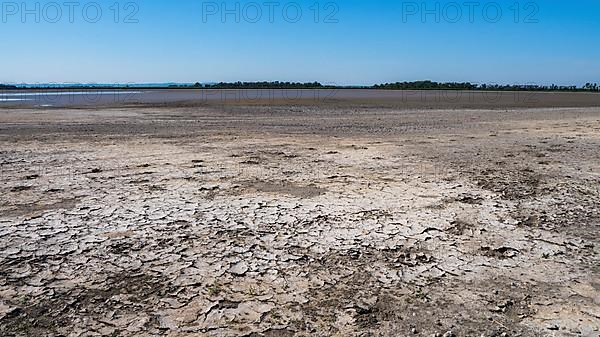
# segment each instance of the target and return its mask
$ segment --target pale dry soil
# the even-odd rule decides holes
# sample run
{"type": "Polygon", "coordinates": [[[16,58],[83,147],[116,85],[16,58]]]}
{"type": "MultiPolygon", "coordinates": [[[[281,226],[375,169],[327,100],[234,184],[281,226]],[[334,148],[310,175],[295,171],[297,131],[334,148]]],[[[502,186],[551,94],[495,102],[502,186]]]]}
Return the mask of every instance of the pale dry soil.
{"type": "Polygon", "coordinates": [[[50,110],[0,110],[0,336],[542,336],[600,336],[600,108],[481,110],[398,110],[356,104],[355,108],[328,106],[257,106],[50,110]]]}

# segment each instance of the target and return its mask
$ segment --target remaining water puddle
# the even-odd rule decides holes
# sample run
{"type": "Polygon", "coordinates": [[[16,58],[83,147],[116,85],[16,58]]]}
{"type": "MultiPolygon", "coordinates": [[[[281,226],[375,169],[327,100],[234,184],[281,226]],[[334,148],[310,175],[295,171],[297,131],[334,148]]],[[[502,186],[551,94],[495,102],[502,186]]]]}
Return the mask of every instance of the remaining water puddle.
{"type": "Polygon", "coordinates": [[[144,93],[141,91],[87,91],[71,92],[67,91],[63,92],[47,92],[42,91],[38,92],[30,92],[8,93],[4,93],[0,94],[0,99],[3,99],[7,97],[15,97],[38,96],[43,96],[41,97],[50,96],[58,96],[81,95],[88,95],[92,96],[97,95],[116,95],[133,94],[137,94],[144,93]]]}
{"type": "Polygon", "coordinates": [[[7,102],[24,101],[29,101],[32,99],[27,99],[11,98],[5,98],[0,96],[0,102],[7,102]]]}
{"type": "Polygon", "coordinates": [[[45,104],[39,105],[44,107],[53,105],[48,103],[66,103],[80,101],[91,103],[97,102],[101,100],[111,99],[111,95],[112,99],[118,102],[124,97],[135,95],[144,93],[141,91],[39,91],[37,92],[20,92],[0,93],[0,102],[20,102],[37,101],[45,104]]]}

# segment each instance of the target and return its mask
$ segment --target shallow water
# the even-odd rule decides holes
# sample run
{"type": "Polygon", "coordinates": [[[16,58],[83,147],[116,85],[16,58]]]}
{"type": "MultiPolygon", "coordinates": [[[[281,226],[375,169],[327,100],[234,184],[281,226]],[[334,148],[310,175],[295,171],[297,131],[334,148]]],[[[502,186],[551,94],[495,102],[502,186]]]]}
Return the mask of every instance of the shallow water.
{"type": "Polygon", "coordinates": [[[8,93],[4,93],[0,94],[0,97],[7,97],[30,96],[43,96],[47,97],[56,96],[81,95],[107,95],[111,94],[115,95],[130,94],[136,94],[143,93],[140,91],[85,91],[71,92],[67,91],[63,92],[48,92],[41,91],[37,92],[28,92],[8,93]]]}
{"type": "Polygon", "coordinates": [[[23,103],[27,105],[33,104],[44,107],[55,106],[62,106],[103,103],[104,104],[112,102],[126,102],[120,98],[127,96],[137,95],[144,93],[141,91],[56,91],[42,91],[34,91],[0,92],[0,102],[23,103]]]}

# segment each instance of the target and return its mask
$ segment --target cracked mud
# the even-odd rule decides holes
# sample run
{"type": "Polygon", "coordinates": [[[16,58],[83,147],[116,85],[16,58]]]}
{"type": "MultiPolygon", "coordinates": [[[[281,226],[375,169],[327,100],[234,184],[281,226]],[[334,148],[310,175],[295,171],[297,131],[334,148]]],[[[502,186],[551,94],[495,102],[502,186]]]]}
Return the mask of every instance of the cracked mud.
{"type": "Polygon", "coordinates": [[[0,336],[578,336],[597,337],[600,329],[600,116],[599,108],[555,109],[401,111],[383,107],[309,107],[239,106],[78,110],[0,110],[0,336]]]}

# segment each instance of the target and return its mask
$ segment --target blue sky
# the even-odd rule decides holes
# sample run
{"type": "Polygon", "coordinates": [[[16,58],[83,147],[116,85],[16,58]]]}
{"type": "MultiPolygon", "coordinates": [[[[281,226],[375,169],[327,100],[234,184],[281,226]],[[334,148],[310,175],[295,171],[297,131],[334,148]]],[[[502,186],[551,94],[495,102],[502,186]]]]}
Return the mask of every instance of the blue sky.
{"type": "Polygon", "coordinates": [[[472,5],[465,5],[468,1],[311,1],[216,1],[184,0],[174,1],[140,0],[134,2],[94,0],[67,7],[62,1],[25,1],[27,8],[21,7],[21,1],[3,2],[0,23],[2,39],[0,82],[21,83],[74,82],[80,83],[189,82],[282,80],[287,81],[315,81],[342,85],[428,79],[440,81],[464,81],[494,83],[581,84],[600,81],[600,0],[561,1],[471,1],[472,5]],[[223,9],[230,10],[223,20],[223,9]],[[95,14],[100,7],[102,15],[95,14]]]}

